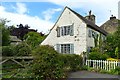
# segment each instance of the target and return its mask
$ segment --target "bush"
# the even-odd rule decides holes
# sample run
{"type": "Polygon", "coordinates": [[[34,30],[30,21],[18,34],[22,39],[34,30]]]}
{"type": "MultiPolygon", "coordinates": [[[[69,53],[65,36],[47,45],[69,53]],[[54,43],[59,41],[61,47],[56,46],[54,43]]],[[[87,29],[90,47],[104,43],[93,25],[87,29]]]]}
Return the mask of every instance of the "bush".
{"type": "Polygon", "coordinates": [[[80,70],[80,66],[82,66],[82,57],[78,56],[80,55],[72,54],[71,57],[72,58],[68,60],[71,61],[71,70],[74,71],[80,70]]]}
{"type": "Polygon", "coordinates": [[[2,46],[2,56],[13,56],[14,54],[14,47],[12,46],[2,46]]]}
{"type": "Polygon", "coordinates": [[[94,60],[100,60],[100,54],[102,53],[96,52],[91,52],[89,55],[89,59],[94,60]]]}
{"type": "Polygon", "coordinates": [[[109,74],[119,74],[114,70],[116,69],[111,69],[109,72],[109,74]]]}
{"type": "Polygon", "coordinates": [[[89,66],[85,65],[81,67],[81,70],[88,70],[88,67],[89,66]]]}
{"type": "Polygon", "coordinates": [[[107,60],[108,57],[110,57],[106,54],[101,54],[100,58],[102,59],[100,60],[107,60]]]}
{"type": "Polygon", "coordinates": [[[120,66],[119,66],[115,68],[115,71],[119,73],[117,74],[120,75],[120,66]]]}
{"type": "Polygon", "coordinates": [[[116,56],[114,52],[106,52],[107,55],[112,58],[115,58],[116,56]]]}
{"type": "Polygon", "coordinates": [[[66,69],[67,67],[68,71],[75,71],[80,70],[80,66],[82,66],[82,57],[78,55],[74,54],[61,54],[62,56],[62,58],[61,58],[64,63],[64,68],[66,69]]]}
{"type": "Polygon", "coordinates": [[[102,54],[98,52],[91,52],[89,55],[89,59],[94,60],[105,60],[109,57],[108,56],[107,54],[102,54]]]}
{"type": "Polygon", "coordinates": [[[17,45],[16,44],[14,51],[15,49],[14,53],[15,52],[14,54],[17,56],[27,56],[31,54],[31,49],[27,43],[23,42],[21,43],[17,45]]]}
{"type": "Polygon", "coordinates": [[[107,71],[102,69],[101,68],[100,73],[105,73],[105,74],[109,72],[107,71]]]}
{"type": "Polygon", "coordinates": [[[61,54],[55,51],[54,48],[48,45],[44,46],[40,46],[33,51],[33,55],[35,58],[33,61],[33,62],[31,66],[32,68],[32,72],[34,73],[34,77],[40,79],[46,80],[47,79],[49,80],[54,79],[65,78],[67,73],[70,71],[75,71],[80,69],[80,66],[82,66],[82,59],[79,55],[71,54],[61,54]]]}
{"type": "Polygon", "coordinates": [[[54,49],[54,48],[51,47],[47,45],[48,46],[41,46],[37,48],[33,51],[33,55],[35,58],[32,65],[31,64],[32,68],[32,72],[34,73],[35,78],[46,80],[46,79],[50,80],[53,79],[64,78],[65,76],[64,77],[63,66],[62,67],[63,63],[60,59],[59,55],[58,54],[54,49]]]}

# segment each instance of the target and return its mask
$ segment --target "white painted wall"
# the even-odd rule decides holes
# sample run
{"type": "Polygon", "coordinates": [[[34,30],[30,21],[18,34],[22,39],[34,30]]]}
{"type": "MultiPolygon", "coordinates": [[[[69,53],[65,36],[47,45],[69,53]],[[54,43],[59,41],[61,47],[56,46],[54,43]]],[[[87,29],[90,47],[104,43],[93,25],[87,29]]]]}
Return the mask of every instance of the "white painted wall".
{"type": "MultiPolygon", "coordinates": [[[[42,45],[50,45],[54,47],[56,51],[56,44],[74,44],[74,54],[80,54],[84,51],[85,52],[87,52],[87,48],[90,47],[95,47],[94,38],[90,37],[92,38],[88,37],[88,33],[89,29],[90,29],[92,28],[87,27],[86,23],[83,21],[77,16],[67,8],[66,8],[59,19],[56,23],[51,31],[47,37],[41,44],[42,45]],[[70,35],[57,37],[57,27],[65,26],[73,24],[74,22],[74,34],[75,35],[71,36],[70,35]]],[[[99,34],[100,34],[99,32],[92,29],[92,30],[98,33],[99,34]]]]}
{"type": "Polygon", "coordinates": [[[67,44],[71,43],[74,44],[74,53],[77,54],[81,54],[84,50],[86,53],[86,44],[87,46],[86,40],[87,42],[86,33],[86,29],[87,31],[86,24],[72,12],[68,9],[66,8],[58,21],[55,25],[53,29],[52,29],[50,33],[47,37],[41,44],[42,45],[50,45],[54,47],[56,50],[56,44],[67,44]],[[59,27],[63,26],[64,25],[68,25],[73,24],[74,22],[74,35],[72,36],[68,35],[66,36],[57,37],[57,33],[56,28],[59,27]]]}

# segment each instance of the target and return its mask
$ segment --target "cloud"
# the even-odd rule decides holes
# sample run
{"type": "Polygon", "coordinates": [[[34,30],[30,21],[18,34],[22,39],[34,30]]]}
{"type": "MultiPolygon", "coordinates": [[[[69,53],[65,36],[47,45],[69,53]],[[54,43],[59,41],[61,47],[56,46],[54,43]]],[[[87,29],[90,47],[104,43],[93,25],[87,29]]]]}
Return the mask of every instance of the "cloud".
{"type": "Polygon", "coordinates": [[[42,14],[44,15],[44,19],[47,21],[51,20],[54,13],[55,14],[57,12],[63,10],[60,8],[53,9],[49,8],[49,9],[43,12],[42,14]]]}
{"type": "Polygon", "coordinates": [[[28,11],[26,5],[22,3],[16,3],[16,8],[15,8],[17,12],[17,13],[22,14],[26,13],[28,11]]]}
{"type": "Polygon", "coordinates": [[[55,4],[62,6],[65,6],[63,7],[67,6],[73,9],[73,10],[76,9],[80,9],[78,10],[84,9],[86,11],[92,10],[95,15],[96,15],[97,20],[96,20],[98,25],[101,25],[99,24],[103,23],[109,19],[109,18],[112,14],[118,18],[118,4],[119,0],[46,0],[48,1],[55,4]],[[111,9],[111,14],[110,12],[111,9]]]}
{"type": "Polygon", "coordinates": [[[52,28],[53,24],[52,22],[48,21],[46,21],[37,16],[30,16],[26,14],[24,14],[27,10],[28,9],[24,9],[24,10],[17,13],[8,12],[4,9],[6,8],[2,6],[0,6],[0,18],[6,18],[8,20],[12,20],[7,24],[10,25],[17,25],[21,23],[24,25],[27,24],[31,27],[29,28],[36,29],[39,31],[37,32],[41,32],[41,31],[45,33],[48,33],[48,29],[49,30],[52,28]]]}

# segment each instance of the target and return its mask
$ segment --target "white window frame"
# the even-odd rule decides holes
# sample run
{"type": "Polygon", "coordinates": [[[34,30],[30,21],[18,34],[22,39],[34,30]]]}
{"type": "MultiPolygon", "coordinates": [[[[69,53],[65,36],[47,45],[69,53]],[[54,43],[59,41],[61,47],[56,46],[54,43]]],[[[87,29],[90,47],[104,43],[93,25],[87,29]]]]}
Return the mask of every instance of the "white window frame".
{"type": "Polygon", "coordinates": [[[69,35],[72,36],[74,35],[73,24],[72,25],[62,26],[57,29],[57,37],[69,35]]]}
{"type": "Polygon", "coordinates": [[[74,54],[74,44],[57,44],[57,50],[59,53],[70,54],[74,54]]]}

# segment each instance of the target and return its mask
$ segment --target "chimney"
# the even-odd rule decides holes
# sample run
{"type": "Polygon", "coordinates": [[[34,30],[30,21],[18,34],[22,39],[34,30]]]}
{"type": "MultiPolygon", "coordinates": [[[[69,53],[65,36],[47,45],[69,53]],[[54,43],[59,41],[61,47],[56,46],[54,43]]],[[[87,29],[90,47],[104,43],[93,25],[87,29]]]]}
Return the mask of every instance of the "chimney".
{"type": "Polygon", "coordinates": [[[111,15],[110,20],[116,19],[116,16],[111,15]]]}
{"type": "Polygon", "coordinates": [[[85,19],[92,21],[95,25],[95,15],[90,13],[92,13],[91,9],[89,12],[89,15],[84,17],[87,18],[85,19]]]}

